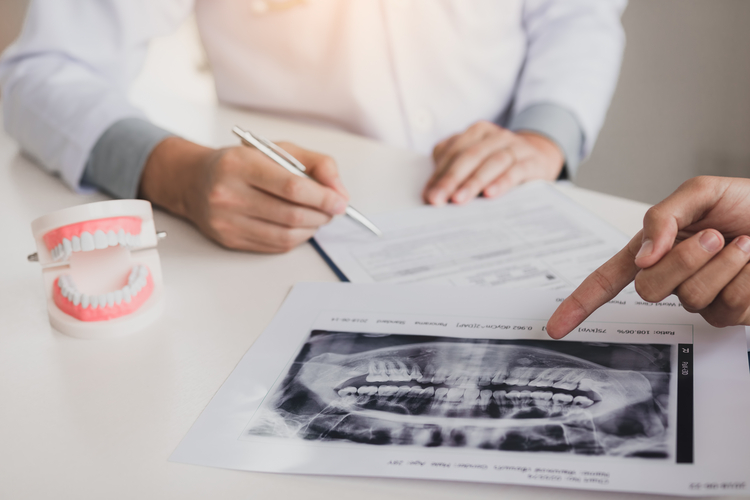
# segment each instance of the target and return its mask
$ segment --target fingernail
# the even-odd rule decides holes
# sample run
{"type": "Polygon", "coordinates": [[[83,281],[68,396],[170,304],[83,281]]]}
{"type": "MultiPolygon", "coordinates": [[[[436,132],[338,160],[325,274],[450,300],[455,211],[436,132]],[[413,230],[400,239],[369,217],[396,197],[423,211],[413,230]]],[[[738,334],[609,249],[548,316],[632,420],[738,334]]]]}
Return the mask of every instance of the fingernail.
{"type": "Polygon", "coordinates": [[[340,201],[338,202],[337,202],[333,209],[334,214],[341,214],[345,213],[347,207],[347,203],[344,201],[340,201]]]}
{"type": "Polygon", "coordinates": [[[483,191],[483,195],[487,198],[490,198],[495,196],[498,190],[497,186],[492,186],[487,188],[483,191]]]}
{"type": "Polygon", "coordinates": [[[430,194],[429,199],[433,205],[441,205],[445,204],[446,200],[446,195],[444,191],[440,190],[435,190],[430,194]]]}
{"type": "Polygon", "coordinates": [[[334,180],[335,189],[347,197],[349,197],[349,195],[348,191],[343,184],[339,179],[335,179],[337,180],[334,180]]]}
{"type": "Polygon", "coordinates": [[[643,242],[636,256],[636,260],[637,259],[649,256],[653,251],[653,243],[651,239],[647,239],[643,241],[643,242]]]}
{"type": "Polygon", "coordinates": [[[738,238],[737,237],[736,243],[739,248],[744,252],[746,253],[750,253],[750,238],[743,236],[738,238]]]}
{"type": "Polygon", "coordinates": [[[462,203],[468,199],[468,192],[464,190],[461,190],[454,194],[453,199],[456,203],[462,203]]]}
{"type": "Polygon", "coordinates": [[[712,253],[717,251],[722,247],[722,242],[720,238],[712,231],[706,231],[700,236],[699,241],[701,245],[707,252],[712,253]]]}

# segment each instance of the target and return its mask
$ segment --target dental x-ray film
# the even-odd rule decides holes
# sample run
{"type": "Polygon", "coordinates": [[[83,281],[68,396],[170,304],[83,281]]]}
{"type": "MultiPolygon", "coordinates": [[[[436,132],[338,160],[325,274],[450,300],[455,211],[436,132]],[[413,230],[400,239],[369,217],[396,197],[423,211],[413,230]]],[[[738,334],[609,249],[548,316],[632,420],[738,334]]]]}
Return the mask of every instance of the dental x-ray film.
{"type": "Polygon", "coordinates": [[[523,484],[538,486],[695,495],[748,493],[750,482],[750,383],[743,328],[714,329],[670,300],[654,305],[628,294],[609,303],[562,341],[551,340],[544,331],[546,320],[565,294],[561,292],[335,284],[298,284],[268,328],[247,353],[172,456],[173,461],[266,472],[374,476],[523,484]]]}
{"type": "Polygon", "coordinates": [[[673,345],[478,339],[408,335],[313,331],[284,378],[252,420],[246,434],[308,440],[430,447],[444,447],[523,452],[540,452],[664,459],[675,456],[669,430],[674,426],[669,410],[673,345]]]}

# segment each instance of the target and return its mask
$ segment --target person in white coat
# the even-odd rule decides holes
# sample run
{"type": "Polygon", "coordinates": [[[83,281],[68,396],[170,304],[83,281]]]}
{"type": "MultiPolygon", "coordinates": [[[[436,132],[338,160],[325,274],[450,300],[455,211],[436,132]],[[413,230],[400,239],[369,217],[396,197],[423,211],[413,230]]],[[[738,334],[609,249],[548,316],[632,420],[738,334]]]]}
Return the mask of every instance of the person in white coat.
{"type": "Polygon", "coordinates": [[[127,89],[141,68],[150,38],[173,31],[194,10],[221,102],[331,125],[395,145],[433,154],[436,171],[423,190],[425,201],[433,204],[464,203],[478,195],[496,197],[522,181],[574,176],[578,164],[590,151],[601,126],[617,79],[624,43],[620,18],[626,0],[32,0],[20,38],[0,58],[4,127],[31,156],[74,188],[90,184],[116,197],[142,197],[193,222],[203,232],[226,247],[267,252],[286,251],[308,239],[319,226],[344,211],[348,197],[331,158],[288,144],[281,144],[304,163],[318,183],[291,175],[251,148],[233,147],[215,150],[189,142],[151,124],[127,99],[127,89]]]}

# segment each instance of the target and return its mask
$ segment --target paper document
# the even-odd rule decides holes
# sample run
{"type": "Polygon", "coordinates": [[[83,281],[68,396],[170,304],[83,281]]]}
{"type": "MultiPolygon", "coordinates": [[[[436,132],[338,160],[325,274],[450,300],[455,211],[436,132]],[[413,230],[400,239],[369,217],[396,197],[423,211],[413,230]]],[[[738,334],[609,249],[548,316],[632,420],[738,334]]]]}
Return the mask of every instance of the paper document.
{"type": "Polygon", "coordinates": [[[349,282],[361,283],[427,283],[544,288],[576,287],[589,274],[622,248],[629,241],[623,234],[558,191],[548,183],[536,182],[524,185],[497,199],[477,199],[464,206],[449,205],[440,208],[428,206],[372,216],[372,220],[384,233],[383,237],[377,238],[346,218],[338,218],[317,232],[315,242],[349,282]]]}
{"type": "Polygon", "coordinates": [[[266,331],[249,350],[172,455],[172,461],[252,471],[435,479],[684,495],[750,494],[750,384],[743,327],[715,329],[674,302],[649,304],[632,295],[603,306],[564,340],[552,341],[543,330],[546,320],[566,294],[558,291],[324,283],[296,285],[266,331]]]}

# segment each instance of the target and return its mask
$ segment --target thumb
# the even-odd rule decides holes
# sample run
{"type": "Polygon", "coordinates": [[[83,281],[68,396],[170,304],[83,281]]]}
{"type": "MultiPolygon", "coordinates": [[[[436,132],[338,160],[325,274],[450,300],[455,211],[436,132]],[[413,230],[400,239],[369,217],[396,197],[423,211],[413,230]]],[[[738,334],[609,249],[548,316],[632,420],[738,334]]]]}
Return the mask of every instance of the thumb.
{"type": "Polygon", "coordinates": [[[716,190],[706,184],[711,182],[710,178],[694,178],[684,183],[673,193],[661,202],[649,209],[644,218],[643,233],[641,245],[635,259],[635,264],[640,268],[648,268],[657,263],[673,246],[679,231],[701,219],[719,200],[720,196],[716,190]]]}

